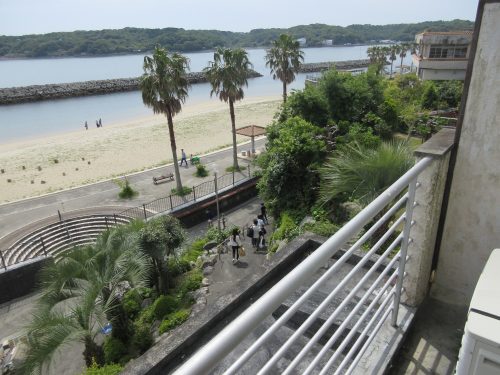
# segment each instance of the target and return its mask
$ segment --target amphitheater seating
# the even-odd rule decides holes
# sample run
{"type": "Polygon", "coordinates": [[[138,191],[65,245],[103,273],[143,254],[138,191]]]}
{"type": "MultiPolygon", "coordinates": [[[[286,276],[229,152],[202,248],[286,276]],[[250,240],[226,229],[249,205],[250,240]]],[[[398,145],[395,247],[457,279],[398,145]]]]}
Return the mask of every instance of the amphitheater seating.
{"type": "Polygon", "coordinates": [[[90,215],[86,216],[81,216],[64,220],[39,228],[28,235],[18,240],[3,253],[5,262],[7,266],[22,262],[40,256],[52,256],[56,257],[66,250],[73,248],[77,246],[82,246],[94,243],[99,235],[104,231],[118,225],[129,223],[132,218],[122,215],[90,215]]]}

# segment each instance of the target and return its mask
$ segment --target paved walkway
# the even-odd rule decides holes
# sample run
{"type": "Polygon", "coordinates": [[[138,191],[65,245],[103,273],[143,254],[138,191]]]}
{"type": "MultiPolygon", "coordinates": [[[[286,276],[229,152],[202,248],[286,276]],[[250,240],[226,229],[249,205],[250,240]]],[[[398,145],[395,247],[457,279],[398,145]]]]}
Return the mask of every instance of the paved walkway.
{"type": "MultiPolygon", "coordinates": [[[[171,189],[175,186],[175,182],[169,182],[157,185],[152,184],[152,177],[164,174],[173,171],[173,165],[169,165],[133,174],[127,177],[132,187],[139,192],[138,196],[131,200],[122,200],[118,198],[119,187],[111,181],[106,181],[11,203],[0,205],[0,250],[7,248],[11,243],[5,236],[26,226],[37,227],[57,220],[57,210],[62,213],[63,218],[71,212],[78,210],[83,214],[113,213],[130,207],[134,207],[169,195],[171,189]]],[[[191,166],[181,168],[180,172],[183,185],[188,186],[193,186],[214,178],[212,173],[225,174],[225,168],[232,166],[232,147],[201,156],[202,163],[206,166],[210,173],[209,177],[199,178],[194,176],[195,169],[191,166]]],[[[250,149],[249,142],[238,146],[238,152],[241,156],[241,151],[250,149]]],[[[265,143],[265,139],[256,140],[256,148],[262,148],[265,143]]],[[[246,166],[248,162],[240,159],[241,166],[246,166]]]]}
{"type": "MultiPolygon", "coordinates": [[[[220,296],[226,294],[238,280],[252,276],[256,268],[262,265],[266,256],[265,252],[254,253],[249,239],[242,233],[242,237],[247,254],[239,263],[233,264],[231,254],[222,254],[214,267],[213,273],[208,277],[211,283],[209,287],[210,292],[207,296],[207,304],[211,303],[220,296]]],[[[0,340],[10,337],[17,337],[21,335],[23,327],[29,322],[37,297],[36,293],[0,306],[0,340]]],[[[225,212],[227,226],[246,227],[260,212],[260,201],[257,197],[231,210],[225,212]]],[[[66,361],[63,357],[55,367],[56,371],[63,371],[57,373],[77,374],[83,370],[84,363],[81,355],[83,348],[79,343],[65,349],[66,357],[72,360],[66,361]]],[[[204,235],[207,229],[207,224],[203,223],[188,229],[188,237],[192,240],[204,235]]]]}

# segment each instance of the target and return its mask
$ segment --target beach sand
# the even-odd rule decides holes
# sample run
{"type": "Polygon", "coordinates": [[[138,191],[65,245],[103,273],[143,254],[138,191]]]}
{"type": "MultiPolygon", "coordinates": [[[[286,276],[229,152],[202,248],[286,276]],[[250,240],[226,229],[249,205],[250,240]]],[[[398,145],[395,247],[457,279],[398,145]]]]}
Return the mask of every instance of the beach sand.
{"type": "MultiPolygon", "coordinates": [[[[0,144],[0,169],[5,170],[0,175],[0,202],[4,203],[120,176],[169,163],[172,159],[169,139],[165,116],[154,115],[118,124],[106,124],[101,128],[89,127],[88,131],[83,130],[46,137],[4,144],[0,144]]],[[[231,128],[228,103],[213,100],[186,106],[181,113],[174,117],[174,127],[178,152],[183,147],[187,154],[201,154],[232,145],[231,128]]],[[[244,100],[235,104],[236,127],[252,125],[266,126],[272,122],[273,117],[281,102],[280,97],[256,97],[244,100]]],[[[238,136],[238,143],[249,139],[238,136]]]]}

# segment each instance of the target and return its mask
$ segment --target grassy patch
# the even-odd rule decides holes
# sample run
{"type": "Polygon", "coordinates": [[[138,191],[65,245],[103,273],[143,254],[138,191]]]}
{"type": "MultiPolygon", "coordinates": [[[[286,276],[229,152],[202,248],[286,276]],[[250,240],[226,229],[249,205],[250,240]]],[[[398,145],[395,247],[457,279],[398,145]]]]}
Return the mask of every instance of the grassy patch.
{"type": "Polygon", "coordinates": [[[171,190],[171,194],[181,196],[183,196],[191,194],[192,190],[192,188],[191,187],[183,186],[181,191],[177,191],[177,188],[172,188],[171,190]]]}
{"type": "Polygon", "coordinates": [[[226,172],[230,173],[234,172],[238,172],[243,171],[247,169],[247,167],[243,166],[239,166],[239,168],[237,169],[233,167],[235,166],[230,166],[225,169],[226,172]]]}

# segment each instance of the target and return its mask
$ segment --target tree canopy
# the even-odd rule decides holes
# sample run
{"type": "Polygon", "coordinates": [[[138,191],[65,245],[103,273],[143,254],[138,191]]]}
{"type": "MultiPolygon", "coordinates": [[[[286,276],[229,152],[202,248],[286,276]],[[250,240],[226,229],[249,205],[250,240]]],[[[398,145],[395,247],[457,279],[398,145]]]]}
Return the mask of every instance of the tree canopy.
{"type": "Polygon", "coordinates": [[[426,31],[444,31],[473,29],[473,22],[464,20],[454,20],[452,21],[432,21],[410,24],[370,25],[351,25],[345,27],[321,24],[302,25],[289,28],[255,29],[247,33],[211,30],[187,30],[180,28],[149,29],[128,27],[123,29],[91,31],[58,32],[39,35],[9,36],[0,36],[0,57],[50,57],[73,56],[92,56],[120,54],[142,53],[153,50],[156,45],[160,45],[170,50],[182,52],[206,50],[222,46],[233,48],[238,47],[267,47],[282,34],[290,34],[294,39],[307,38],[307,46],[321,46],[325,40],[332,40],[334,45],[365,43],[375,43],[380,40],[413,41],[416,33],[426,31]]]}

